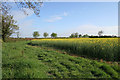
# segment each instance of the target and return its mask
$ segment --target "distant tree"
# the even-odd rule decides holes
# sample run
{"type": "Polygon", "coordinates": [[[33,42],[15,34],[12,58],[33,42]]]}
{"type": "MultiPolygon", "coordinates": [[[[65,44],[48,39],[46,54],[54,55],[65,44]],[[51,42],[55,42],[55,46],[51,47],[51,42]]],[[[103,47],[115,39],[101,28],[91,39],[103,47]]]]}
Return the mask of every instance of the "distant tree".
{"type": "Polygon", "coordinates": [[[56,33],[52,33],[51,36],[52,38],[56,38],[57,36],[57,34],[56,33]]]}
{"type": "Polygon", "coordinates": [[[82,37],[81,33],[80,35],[79,33],[79,38],[82,37]]]}
{"type": "Polygon", "coordinates": [[[14,17],[10,15],[2,15],[2,38],[5,43],[7,37],[8,38],[14,33],[16,33],[14,32],[20,28],[16,25],[16,21],[12,18],[14,17]]]}
{"type": "Polygon", "coordinates": [[[20,31],[16,32],[17,36],[18,39],[20,34],[19,33],[19,32],[20,31]]]}
{"type": "Polygon", "coordinates": [[[46,38],[48,35],[48,33],[46,32],[44,32],[43,36],[46,38]]]}
{"type": "Polygon", "coordinates": [[[76,32],[77,33],[72,33],[70,36],[70,38],[78,38],[79,36],[80,35],[76,32]]]}
{"type": "Polygon", "coordinates": [[[39,32],[37,31],[36,30],[33,34],[33,37],[36,38],[40,36],[39,32]]]}
{"type": "Polygon", "coordinates": [[[101,35],[102,37],[103,31],[102,30],[100,31],[98,31],[99,38],[101,35]]]}
{"type": "Polygon", "coordinates": [[[75,34],[73,32],[70,36],[70,38],[75,38],[75,34]]]}
{"type": "Polygon", "coordinates": [[[77,32],[73,34],[75,35],[75,38],[78,38],[79,34],[77,32]]]}
{"type": "Polygon", "coordinates": [[[90,35],[86,34],[82,36],[85,38],[88,38],[89,36],[90,35]]]}

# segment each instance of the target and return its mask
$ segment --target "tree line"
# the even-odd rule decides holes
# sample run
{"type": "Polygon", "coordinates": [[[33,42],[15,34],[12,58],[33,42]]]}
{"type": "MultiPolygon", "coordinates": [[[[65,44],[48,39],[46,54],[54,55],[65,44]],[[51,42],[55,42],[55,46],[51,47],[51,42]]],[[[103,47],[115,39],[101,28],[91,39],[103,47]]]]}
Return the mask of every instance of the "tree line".
{"type": "MultiPolygon", "coordinates": [[[[5,42],[7,38],[8,38],[14,33],[18,34],[17,35],[17,38],[19,38],[19,28],[16,23],[16,22],[13,18],[13,16],[9,15],[2,15],[2,19],[0,25],[2,22],[2,29],[0,26],[0,37],[2,37],[2,40],[5,42]]],[[[87,37],[92,38],[98,38],[96,37],[100,38],[98,37],[103,38],[116,37],[118,36],[104,36],[102,35],[103,33],[102,29],[101,31],[98,31],[98,36],[90,36],[87,34],[83,35],[76,32],[77,33],[73,33],[68,37],[71,38],[80,38],[82,37],[89,38],[87,37]]],[[[39,32],[37,31],[36,30],[33,34],[33,37],[36,38],[40,36],[39,32]]],[[[58,38],[57,35],[57,33],[54,33],[50,34],[51,38],[58,38]]],[[[46,31],[43,35],[46,39],[49,35],[46,31]]]]}
{"type": "MultiPolygon", "coordinates": [[[[73,33],[68,37],[73,38],[77,38],[84,37],[88,38],[89,36],[90,35],[86,34],[82,36],[80,33],[79,35],[76,31],[76,33],[73,33]]],[[[36,38],[40,36],[39,32],[38,31],[34,31],[36,32],[33,32],[33,37],[36,38]]],[[[53,33],[49,36],[51,36],[51,38],[56,38],[57,37],[57,33],[53,33]]],[[[44,38],[46,38],[50,35],[46,32],[43,33],[44,38]]]]}
{"type": "MultiPolygon", "coordinates": [[[[36,30],[33,34],[33,37],[36,38],[40,36],[39,32],[37,31],[36,30]]],[[[56,38],[57,37],[57,33],[52,33],[51,36],[52,38],[56,38]]],[[[43,33],[44,38],[46,38],[50,35],[46,32],[43,33]]]]}
{"type": "MultiPolygon", "coordinates": [[[[68,37],[57,37],[57,33],[53,33],[49,36],[51,36],[51,38],[109,38],[116,37],[118,36],[114,36],[102,35],[104,33],[101,29],[101,31],[98,31],[98,36],[89,35],[87,34],[83,35],[78,33],[79,32],[73,33],[68,37]]],[[[33,37],[36,38],[40,36],[39,32],[38,31],[34,31],[36,32],[33,32],[33,37]]],[[[44,32],[43,34],[44,38],[47,38],[49,35],[47,32],[44,32]]]]}

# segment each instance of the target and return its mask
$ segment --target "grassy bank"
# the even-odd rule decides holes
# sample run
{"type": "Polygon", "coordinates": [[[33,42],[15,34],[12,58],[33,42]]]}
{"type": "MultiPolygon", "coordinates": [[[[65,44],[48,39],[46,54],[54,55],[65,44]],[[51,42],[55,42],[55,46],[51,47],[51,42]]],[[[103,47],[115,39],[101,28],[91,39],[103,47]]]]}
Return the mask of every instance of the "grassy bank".
{"type": "Polygon", "coordinates": [[[87,59],[84,58],[71,56],[67,54],[63,54],[54,50],[45,49],[40,46],[40,47],[28,45],[29,41],[23,41],[19,42],[15,42],[7,43],[3,43],[2,58],[3,59],[2,63],[2,77],[5,78],[110,78],[115,77],[113,78],[118,78],[120,74],[120,69],[117,64],[113,64],[111,65],[93,60],[87,59]]]}

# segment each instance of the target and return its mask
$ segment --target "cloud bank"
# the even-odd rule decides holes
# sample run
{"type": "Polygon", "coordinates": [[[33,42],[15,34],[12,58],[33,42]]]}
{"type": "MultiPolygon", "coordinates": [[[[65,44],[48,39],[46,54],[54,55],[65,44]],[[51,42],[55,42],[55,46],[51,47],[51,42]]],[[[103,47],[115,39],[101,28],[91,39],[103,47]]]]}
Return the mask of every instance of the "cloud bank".
{"type": "Polygon", "coordinates": [[[80,34],[85,35],[83,34],[94,35],[98,35],[98,31],[102,30],[104,32],[103,35],[117,35],[118,37],[118,26],[107,26],[101,27],[94,25],[79,25],[81,26],[74,27],[67,30],[67,31],[60,34],[58,35],[62,37],[63,35],[65,37],[70,36],[71,32],[72,33],[78,32],[80,34]]]}
{"type": "Polygon", "coordinates": [[[14,16],[12,17],[19,22],[22,20],[23,20],[29,16],[33,15],[34,14],[33,10],[32,10],[28,8],[23,8],[23,10],[27,13],[25,13],[21,10],[14,10],[10,13],[14,16]],[[28,14],[28,15],[27,16],[27,14],[28,14]]]}

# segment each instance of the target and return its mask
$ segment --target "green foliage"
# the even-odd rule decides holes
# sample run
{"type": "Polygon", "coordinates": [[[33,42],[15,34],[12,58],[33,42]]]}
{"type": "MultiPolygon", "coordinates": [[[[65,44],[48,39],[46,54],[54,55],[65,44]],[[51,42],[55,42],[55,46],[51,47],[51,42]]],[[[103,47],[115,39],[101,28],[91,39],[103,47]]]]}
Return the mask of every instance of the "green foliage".
{"type": "Polygon", "coordinates": [[[57,33],[52,33],[51,36],[52,38],[56,38],[57,37],[57,33]]]}
{"type": "Polygon", "coordinates": [[[75,38],[75,36],[73,32],[70,36],[70,38],[75,38]]]}
{"type": "Polygon", "coordinates": [[[48,35],[48,33],[46,32],[42,35],[46,38],[48,35]]]}
{"type": "Polygon", "coordinates": [[[82,36],[85,38],[89,38],[89,36],[90,35],[86,34],[82,36]]]}
{"type": "Polygon", "coordinates": [[[77,33],[76,31],[76,33],[72,33],[70,36],[70,38],[77,38],[80,37],[78,38],[82,37],[82,35],[77,33]]]}
{"type": "Polygon", "coordinates": [[[2,38],[5,43],[7,37],[8,38],[10,36],[12,35],[10,34],[16,33],[14,32],[20,28],[16,25],[16,22],[13,18],[13,16],[7,15],[2,15],[2,38]]]}
{"type": "Polygon", "coordinates": [[[79,34],[79,38],[83,37],[81,36],[83,35],[79,34]]]}
{"type": "Polygon", "coordinates": [[[80,35],[76,32],[77,33],[72,33],[70,36],[70,38],[78,38],[79,36],[80,35]]]}
{"type": "Polygon", "coordinates": [[[39,32],[37,31],[36,30],[33,34],[33,37],[36,38],[40,36],[39,32]]]}
{"type": "Polygon", "coordinates": [[[111,75],[112,77],[117,78],[118,76],[118,74],[113,68],[108,65],[105,65],[105,64],[100,67],[102,70],[103,70],[107,73],[111,75]]]}
{"type": "Polygon", "coordinates": [[[79,38],[77,37],[79,36],[77,32],[75,34],[75,38],[79,38]]]}

